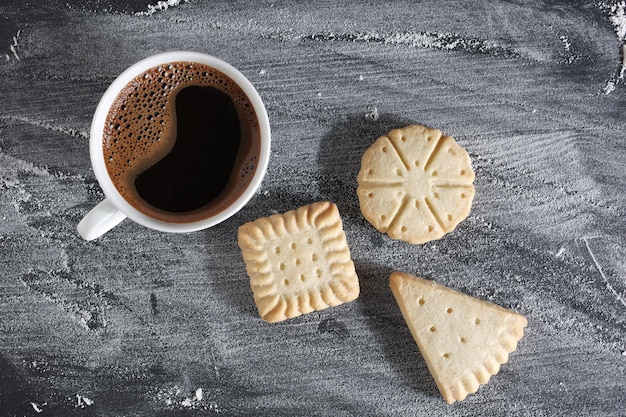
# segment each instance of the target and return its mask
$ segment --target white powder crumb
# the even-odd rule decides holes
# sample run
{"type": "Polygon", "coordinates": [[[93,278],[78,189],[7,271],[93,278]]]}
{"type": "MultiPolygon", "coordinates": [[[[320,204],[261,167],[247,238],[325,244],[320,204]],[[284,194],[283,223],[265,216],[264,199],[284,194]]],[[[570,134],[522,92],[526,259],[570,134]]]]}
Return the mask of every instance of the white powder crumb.
{"type": "Polygon", "coordinates": [[[359,75],[358,79],[359,81],[363,81],[364,80],[364,76],[363,75],[359,75]]]}
{"type": "Polygon", "coordinates": [[[317,94],[318,97],[321,97],[322,95],[321,91],[320,93],[319,91],[317,94]]]}
{"type": "Polygon", "coordinates": [[[611,80],[608,80],[603,90],[603,92],[606,96],[607,95],[611,93],[615,90],[615,82],[611,80]]]}
{"type": "Polygon", "coordinates": [[[569,39],[566,35],[562,35],[558,38],[562,41],[563,46],[566,57],[566,62],[570,64],[574,63],[575,62],[577,58],[571,51],[571,47],[572,47],[571,43],[569,39]]]}
{"type": "Polygon", "coordinates": [[[195,400],[197,401],[201,401],[203,397],[203,392],[202,388],[198,388],[195,392],[195,400]]]}
{"type": "Polygon", "coordinates": [[[39,413],[43,412],[43,411],[42,407],[46,405],[47,405],[47,403],[39,404],[34,402],[30,402],[30,404],[35,412],[39,414],[39,413]]]}
{"type": "Polygon", "coordinates": [[[85,408],[86,406],[90,406],[94,404],[94,401],[86,397],[79,395],[81,394],[76,394],[76,403],[75,408],[85,408]]]}
{"type": "Polygon", "coordinates": [[[264,75],[266,72],[266,70],[265,69],[261,69],[258,74],[260,75],[264,75]]]}
{"type": "Polygon", "coordinates": [[[368,110],[365,114],[365,119],[369,121],[376,121],[378,120],[380,116],[377,108],[375,107],[373,107],[369,109],[368,110]]]}
{"type": "Polygon", "coordinates": [[[220,412],[219,405],[214,401],[210,401],[207,397],[206,399],[202,388],[198,388],[194,391],[186,393],[177,386],[173,386],[172,388],[161,390],[157,393],[157,399],[161,400],[169,407],[174,409],[203,410],[209,410],[218,413],[220,412]]]}
{"type": "MultiPolygon", "coordinates": [[[[19,39],[22,30],[18,30],[16,34],[17,35],[12,36],[12,42],[9,47],[10,50],[13,54],[16,60],[21,61],[21,60],[17,52],[17,50],[19,47],[18,39],[19,39]]],[[[7,53],[6,55],[7,61],[10,61],[10,57],[7,53]]]]}

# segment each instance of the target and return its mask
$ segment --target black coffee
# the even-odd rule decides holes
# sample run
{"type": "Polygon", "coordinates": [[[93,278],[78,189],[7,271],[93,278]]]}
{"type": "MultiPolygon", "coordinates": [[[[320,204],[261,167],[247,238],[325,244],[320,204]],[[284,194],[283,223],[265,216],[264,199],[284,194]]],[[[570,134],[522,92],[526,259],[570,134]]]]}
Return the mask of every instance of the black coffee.
{"type": "Polygon", "coordinates": [[[205,65],[186,62],[175,62],[149,69],[128,83],[118,96],[108,114],[103,139],[103,148],[109,174],[116,188],[134,208],[152,217],[169,222],[190,222],[210,217],[226,208],[245,190],[255,171],[260,148],[260,137],[258,120],[248,98],[236,83],[223,73],[205,65]]]}

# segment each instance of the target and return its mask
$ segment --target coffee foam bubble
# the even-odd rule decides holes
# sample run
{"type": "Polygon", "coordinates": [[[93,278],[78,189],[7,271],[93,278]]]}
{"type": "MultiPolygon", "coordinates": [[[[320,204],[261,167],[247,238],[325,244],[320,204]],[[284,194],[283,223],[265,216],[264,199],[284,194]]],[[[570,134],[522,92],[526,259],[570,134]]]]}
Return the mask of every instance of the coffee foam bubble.
{"type": "MultiPolygon", "coordinates": [[[[243,90],[230,78],[216,69],[202,64],[187,62],[174,62],[148,69],[128,83],[117,96],[109,111],[103,133],[103,150],[106,166],[113,183],[121,195],[138,209],[133,200],[140,199],[134,186],[136,177],[170,152],[176,142],[176,127],[175,98],[179,91],[190,86],[213,87],[226,93],[232,100],[238,113],[242,126],[258,133],[259,127],[255,111],[243,90]]],[[[238,187],[245,189],[251,180],[256,169],[258,150],[253,149],[247,154],[240,157],[237,166],[238,187]]]]}

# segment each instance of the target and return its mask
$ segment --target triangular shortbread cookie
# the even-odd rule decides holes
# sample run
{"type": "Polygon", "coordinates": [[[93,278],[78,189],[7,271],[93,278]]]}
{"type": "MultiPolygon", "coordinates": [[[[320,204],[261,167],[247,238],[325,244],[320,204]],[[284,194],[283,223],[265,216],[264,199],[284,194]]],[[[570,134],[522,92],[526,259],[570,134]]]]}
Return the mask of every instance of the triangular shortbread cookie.
{"type": "Polygon", "coordinates": [[[465,399],[467,394],[476,392],[480,385],[487,383],[491,375],[497,374],[501,364],[507,362],[509,353],[514,351],[527,323],[527,319],[522,315],[493,304],[474,298],[433,282],[401,272],[393,272],[390,277],[390,286],[409,328],[444,399],[448,404],[465,399]]]}

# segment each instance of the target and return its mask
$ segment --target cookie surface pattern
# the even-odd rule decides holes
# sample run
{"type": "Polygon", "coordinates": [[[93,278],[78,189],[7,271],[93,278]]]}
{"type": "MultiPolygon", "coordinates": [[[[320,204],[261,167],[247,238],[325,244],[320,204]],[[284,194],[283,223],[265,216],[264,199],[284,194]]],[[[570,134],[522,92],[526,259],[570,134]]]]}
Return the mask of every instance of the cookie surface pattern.
{"type": "Polygon", "coordinates": [[[453,230],[469,214],[475,191],[473,184],[475,174],[472,168],[469,154],[450,136],[443,135],[440,130],[432,129],[419,125],[412,125],[401,129],[395,129],[377,139],[365,152],[362,158],[360,171],[357,178],[358,184],[357,193],[362,214],[376,229],[394,238],[417,244],[423,243],[440,238],[453,230]]]}
{"type": "Polygon", "coordinates": [[[428,280],[400,272],[393,272],[390,277],[390,286],[412,335],[445,401],[450,404],[465,399],[468,394],[476,392],[480,385],[488,383],[491,376],[498,373],[501,365],[507,362],[510,353],[516,350],[518,341],[522,337],[527,321],[525,317],[515,312],[485,301],[474,298],[428,280]]]}
{"type": "Polygon", "coordinates": [[[255,303],[262,319],[269,322],[277,322],[354,300],[359,296],[359,284],[337,206],[329,202],[318,202],[281,214],[276,214],[253,221],[240,226],[238,234],[238,243],[241,250],[249,277],[255,303]]]}

